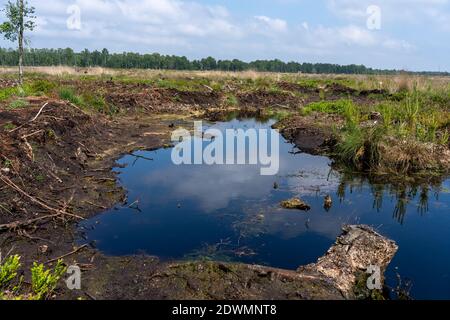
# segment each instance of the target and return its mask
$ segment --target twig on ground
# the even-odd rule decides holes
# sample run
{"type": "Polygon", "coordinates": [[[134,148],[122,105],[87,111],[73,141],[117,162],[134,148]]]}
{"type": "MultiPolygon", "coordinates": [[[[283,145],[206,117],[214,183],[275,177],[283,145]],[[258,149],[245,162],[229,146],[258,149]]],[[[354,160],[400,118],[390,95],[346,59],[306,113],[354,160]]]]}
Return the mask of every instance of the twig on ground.
{"type": "Polygon", "coordinates": [[[60,183],[63,183],[63,181],[51,171],[48,171],[49,174],[60,183]]]}
{"type": "Polygon", "coordinates": [[[74,214],[70,213],[69,213],[64,210],[53,208],[25,192],[16,185],[7,177],[1,174],[0,175],[0,180],[1,180],[6,184],[29,199],[33,202],[48,210],[56,213],[60,215],[65,215],[76,218],[82,220],[84,220],[84,218],[74,214]]]}
{"type": "Polygon", "coordinates": [[[90,116],[89,114],[74,104],[72,103],[68,103],[70,106],[78,110],[84,114],[90,116]]]}
{"type": "Polygon", "coordinates": [[[25,139],[24,140],[29,137],[33,136],[42,132],[43,132],[43,129],[36,131],[32,133],[22,136],[21,139],[25,139]]]}
{"type": "Polygon", "coordinates": [[[46,264],[57,261],[64,258],[74,254],[83,249],[84,248],[89,247],[87,246],[89,245],[85,244],[68,253],[53,259],[49,260],[46,262],[44,263],[46,264]]]}
{"type": "Polygon", "coordinates": [[[61,215],[62,214],[51,214],[53,215],[48,215],[24,221],[17,221],[7,224],[0,225],[0,232],[11,230],[13,230],[33,224],[42,220],[48,219],[55,218],[61,215]]]}
{"type": "Polygon", "coordinates": [[[94,203],[90,201],[83,201],[86,203],[93,206],[97,207],[101,209],[105,209],[106,211],[107,207],[100,205],[94,203]]]}
{"type": "Polygon", "coordinates": [[[94,300],[98,300],[96,298],[86,291],[85,292],[86,296],[87,296],[91,299],[94,300]]]}
{"type": "Polygon", "coordinates": [[[28,122],[32,122],[36,120],[42,112],[44,108],[48,105],[48,102],[46,102],[41,108],[34,118],[28,122]]]}
{"type": "Polygon", "coordinates": [[[45,107],[50,103],[48,102],[46,102],[40,109],[34,118],[33,118],[29,121],[13,129],[8,131],[10,133],[14,132],[28,124],[36,120],[42,112],[45,107]]]}
{"type": "Polygon", "coordinates": [[[214,90],[214,89],[207,85],[202,84],[204,85],[202,86],[206,88],[210,91],[213,92],[214,90]]]}
{"type": "Polygon", "coordinates": [[[50,243],[50,244],[55,245],[55,243],[53,241],[39,237],[32,236],[29,234],[24,230],[21,230],[17,233],[19,233],[19,235],[25,236],[25,237],[30,239],[31,240],[38,240],[50,243]]]}
{"type": "Polygon", "coordinates": [[[0,203],[0,209],[1,209],[9,213],[10,214],[12,214],[12,212],[7,208],[0,203]]]}

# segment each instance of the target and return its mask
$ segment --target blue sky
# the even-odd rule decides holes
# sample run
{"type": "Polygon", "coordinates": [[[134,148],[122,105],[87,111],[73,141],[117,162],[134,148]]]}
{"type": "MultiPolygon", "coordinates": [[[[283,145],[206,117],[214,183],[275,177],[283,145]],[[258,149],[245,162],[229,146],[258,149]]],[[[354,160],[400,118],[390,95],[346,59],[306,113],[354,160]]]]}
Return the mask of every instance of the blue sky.
{"type": "MultiPolygon", "coordinates": [[[[220,59],[238,59],[246,60],[279,58],[286,61],[291,60],[302,62],[326,62],[344,64],[356,63],[379,68],[392,68],[412,70],[431,70],[450,71],[450,0],[257,0],[98,0],[28,0],[36,8],[38,27],[31,35],[31,47],[71,47],[77,50],[106,48],[114,52],[129,51],[184,55],[190,58],[198,58],[210,55],[220,59]]],[[[0,46],[11,47],[10,43],[0,39],[0,46]]],[[[5,4],[7,0],[0,0],[1,5],[5,4]]]]}

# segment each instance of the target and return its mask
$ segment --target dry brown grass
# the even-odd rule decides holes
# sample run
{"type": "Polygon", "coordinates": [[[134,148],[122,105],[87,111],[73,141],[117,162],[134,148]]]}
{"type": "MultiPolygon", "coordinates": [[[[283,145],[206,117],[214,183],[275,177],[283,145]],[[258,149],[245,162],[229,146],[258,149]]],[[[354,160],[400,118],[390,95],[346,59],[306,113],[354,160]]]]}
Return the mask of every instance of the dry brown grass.
{"type": "Polygon", "coordinates": [[[400,74],[402,75],[388,76],[377,76],[376,80],[380,81],[381,85],[381,89],[384,89],[392,93],[403,91],[412,91],[415,87],[418,91],[439,90],[449,90],[450,84],[450,77],[442,77],[422,76],[406,74],[400,74]]]}
{"type": "MultiPolygon", "coordinates": [[[[65,66],[53,66],[49,67],[25,67],[25,73],[35,73],[56,76],[71,75],[75,76],[80,75],[93,75],[97,76],[106,75],[113,75],[117,74],[117,70],[110,69],[98,67],[86,68],[77,68],[65,66]]],[[[17,68],[13,67],[0,67],[0,74],[6,74],[17,73],[17,68]]]]}
{"type": "MultiPolygon", "coordinates": [[[[411,75],[406,73],[399,75],[348,75],[326,74],[303,74],[259,72],[252,70],[240,72],[212,71],[185,71],[165,70],[143,69],[111,69],[98,67],[90,68],[79,68],[63,66],[56,66],[52,67],[26,67],[24,72],[29,73],[41,74],[53,76],[72,76],[74,77],[87,75],[94,76],[111,76],[124,77],[132,79],[142,79],[163,78],[170,79],[183,78],[187,79],[194,78],[204,78],[217,81],[229,79],[249,79],[256,80],[261,78],[265,78],[274,81],[284,81],[296,82],[304,80],[331,81],[329,80],[347,80],[356,89],[364,90],[381,89],[386,90],[391,93],[398,92],[402,90],[411,90],[416,87],[419,91],[436,90],[450,90],[450,77],[434,76],[436,77],[411,75]]],[[[0,67],[0,75],[7,75],[11,76],[17,72],[17,68],[13,67],[0,67]]]]}
{"type": "Polygon", "coordinates": [[[388,171],[393,170],[396,172],[413,172],[423,170],[443,170],[449,170],[450,166],[450,150],[444,146],[439,145],[432,143],[423,143],[410,139],[400,140],[393,138],[391,138],[380,144],[379,148],[380,154],[380,162],[379,166],[381,170],[388,171]]]}
{"type": "Polygon", "coordinates": [[[216,79],[227,79],[231,78],[246,79],[250,79],[254,80],[259,78],[263,78],[280,79],[283,74],[280,73],[257,72],[252,70],[239,72],[215,71],[187,71],[165,70],[141,69],[135,69],[123,70],[123,69],[118,71],[118,75],[140,78],[148,78],[160,76],[166,78],[206,78],[215,80],[216,79]]]}

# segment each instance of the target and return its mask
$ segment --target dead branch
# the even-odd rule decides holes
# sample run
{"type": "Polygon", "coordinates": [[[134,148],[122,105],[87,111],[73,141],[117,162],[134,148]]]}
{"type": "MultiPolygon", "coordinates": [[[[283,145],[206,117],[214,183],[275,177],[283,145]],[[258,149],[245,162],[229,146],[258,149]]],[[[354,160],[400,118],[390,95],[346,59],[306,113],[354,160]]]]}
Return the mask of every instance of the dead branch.
{"type": "Polygon", "coordinates": [[[60,183],[63,183],[63,181],[51,171],[49,169],[48,173],[55,179],[60,183]]]}
{"type": "Polygon", "coordinates": [[[133,162],[132,166],[134,166],[139,159],[143,159],[149,161],[154,161],[154,159],[152,158],[150,158],[143,156],[132,154],[129,155],[136,158],[135,159],[133,162]]]}
{"type": "Polygon", "coordinates": [[[212,92],[215,90],[209,86],[205,85],[202,86],[206,88],[211,92],[212,92]]]}
{"type": "Polygon", "coordinates": [[[62,214],[51,214],[53,215],[48,215],[36,218],[23,221],[16,221],[8,224],[4,224],[0,225],[0,232],[8,231],[11,230],[15,230],[19,228],[22,228],[40,221],[42,220],[55,218],[61,215],[62,214]]]}
{"type": "Polygon", "coordinates": [[[22,136],[21,139],[25,139],[24,140],[29,137],[33,136],[42,132],[43,132],[42,128],[41,130],[36,131],[32,133],[22,136]]]}
{"type": "Polygon", "coordinates": [[[101,209],[105,209],[104,210],[108,209],[107,207],[97,204],[94,203],[90,201],[83,201],[86,203],[92,206],[97,207],[101,209]]]}
{"type": "Polygon", "coordinates": [[[41,108],[34,118],[31,120],[29,121],[31,122],[35,121],[39,116],[42,112],[44,108],[48,105],[48,102],[46,102],[41,108]]]}
{"type": "Polygon", "coordinates": [[[90,299],[95,301],[96,300],[97,300],[95,297],[86,291],[85,292],[86,296],[90,298],[90,299]]]}
{"type": "Polygon", "coordinates": [[[50,206],[30,195],[21,189],[16,185],[7,177],[1,174],[0,175],[0,180],[1,180],[7,185],[29,199],[33,202],[50,211],[60,215],[65,215],[82,220],[84,220],[84,218],[74,214],[66,212],[66,211],[59,209],[54,208],[50,206]]]}
{"type": "Polygon", "coordinates": [[[74,104],[73,103],[69,103],[70,106],[78,110],[84,114],[88,116],[90,116],[89,113],[86,112],[74,104]]]}
{"type": "Polygon", "coordinates": [[[48,102],[46,102],[40,109],[34,118],[33,118],[29,121],[7,132],[11,133],[14,132],[28,124],[36,120],[42,112],[45,107],[50,103],[48,102]]]}
{"type": "Polygon", "coordinates": [[[53,245],[55,245],[56,244],[52,241],[48,239],[44,239],[44,238],[32,236],[25,231],[26,230],[19,230],[18,234],[27,238],[33,241],[40,241],[47,242],[53,245]]]}
{"type": "Polygon", "coordinates": [[[7,208],[0,203],[0,209],[1,209],[9,213],[10,214],[12,214],[12,212],[7,208]]]}
{"type": "Polygon", "coordinates": [[[89,247],[87,246],[89,245],[85,244],[80,247],[68,253],[53,259],[47,261],[45,264],[48,264],[59,260],[74,254],[76,253],[84,248],[89,247]]]}

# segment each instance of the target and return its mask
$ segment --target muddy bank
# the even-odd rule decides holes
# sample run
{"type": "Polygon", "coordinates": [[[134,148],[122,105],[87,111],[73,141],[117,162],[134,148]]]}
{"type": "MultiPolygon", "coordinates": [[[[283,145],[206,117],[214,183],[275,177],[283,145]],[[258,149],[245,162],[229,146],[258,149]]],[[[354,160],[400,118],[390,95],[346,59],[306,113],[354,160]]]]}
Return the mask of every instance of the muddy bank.
{"type": "MultiPolygon", "coordinates": [[[[72,257],[69,261],[80,263],[84,261],[93,266],[83,274],[83,293],[87,298],[104,299],[261,299],[337,300],[369,298],[370,291],[366,290],[367,296],[355,295],[361,291],[355,285],[359,277],[364,276],[366,269],[371,265],[379,266],[383,272],[397,251],[395,243],[385,238],[367,226],[346,226],[337,241],[317,263],[302,267],[296,271],[284,270],[254,265],[199,261],[175,263],[160,263],[157,258],[145,257],[106,257],[93,251],[85,252],[76,258],[72,257]]],[[[66,298],[75,298],[80,295],[68,292],[66,298]]]]}
{"type": "Polygon", "coordinates": [[[99,114],[88,114],[75,106],[63,101],[40,98],[31,98],[27,108],[12,110],[0,110],[0,250],[5,256],[8,252],[20,255],[24,270],[29,270],[34,260],[43,263],[56,257],[63,256],[74,249],[76,239],[80,236],[76,232],[76,224],[105,210],[117,203],[126,202],[126,192],[117,183],[116,176],[112,171],[116,159],[123,155],[139,149],[154,149],[162,147],[168,143],[171,123],[183,121],[181,116],[164,117],[127,115],[113,120],[99,114]]]}
{"type": "MultiPolygon", "coordinates": [[[[168,145],[171,131],[178,126],[190,126],[189,120],[223,114],[231,110],[254,112],[273,106],[296,111],[298,106],[305,103],[305,99],[292,93],[272,93],[261,91],[250,93],[236,93],[239,105],[227,105],[225,94],[205,88],[201,91],[187,92],[173,89],[157,88],[144,84],[124,84],[111,81],[88,83],[69,81],[60,84],[86,90],[93,86],[101,93],[109,107],[113,106],[119,109],[116,116],[112,117],[86,110],[56,97],[27,97],[27,107],[11,110],[4,105],[0,107],[0,251],[22,255],[23,270],[28,270],[34,261],[54,265],[54,259],[62,256],[67,264],[77,263],[83,270],[83,292],[69,292],[63,286],[58,289],[57,298],[116,299],[274,299],[353,299],[352,286],[367,263],[380,264],[384,269],[396,251],[394,244],[366,227],[348,227],[328,254],[316,264],[292,271],[256,266],[210,262],[162,263],[151,257],[108,257],[89,247],[77,248],[75,242],[78,236],[75,224],[110,208],[117,203],[126,203],[126,192],[117,183],[116,176],[111,170],[120,156],[140,149],[157,149],[168,145]]],[[[280,130],[304,151],[316,154],[326,152],[333,143],[333,135],[329,123],[341,123],[338,117],[323,118],[313,116],[291,119],[279,124],[280,130]]],[[[319,100],[320,91],[309,92],[308,99],[319,100]]],[[[331,91],[336,98],[342,93],[331,91]]]]}
{"type": "Polygon", "coordinates": [[[67,102],[31,97],[29,108],[1,111],[0,123],[2,170],[0,175],[1,185],[0,247],[3,252],[13,252],[22,256],[23,270],[28,270],[35,260],[51,267],[59,257],[63,257],[66,264],[78,264],[83,271],[83,292],[70,292],[62,286],[57,291],[56,298],[116,299],[301,299],[353,299],[352,288],[358,273],[365,268],[364,263],[380,264],[384,269],[397,249],[393,243],[365,227],[349,227],[328,254],[315,265],[296,271],[281,270],[259,266],[210,262],[162,263],[151,257],[107,257],[90,247],[76,248],[75,241],[80,236],[75,230],[77,222],[95,215],[119,202],[126,202],[126,191],[117,185],[115,174],[110,171],[119,155],[140,149],[153,149],[161,147],[168,143],[169,134],[175,124],[182,125],[184,120],[183,116],[128,115],[112,119],[98,114],[90,114],[67,102]],[[351,254],[341,248],[349,244],[351,254]]]}
{"type": "Polygon", "coordinates": [[[119,106],[127,112],[143,110],[157,113],[188,112],[198,110],[203,110],[206,108],[215,108],[219,107],[221,100],[220,95],[215,92],[186,92],[170,89],[146,88],[136,93],[125,92],[122,88],[116,92],[111,92],[107,93],[105,98],[107,103],[111,105],[119,106]]]}
{"type": "Polygon", "coordinates": [[[242,83],[224,83],[221,88],[213,88],[207,85],[195,82],[199,79],[177,79],[181,83],[178,87],[175,82],[167,87],[158,85],[158,81],[151,83],[142,82],[136,83],[128,83],[112,78],[106,81],[93,80],[87,81],[63,80],[59,82],[59,86],[73,88],[80,94],[84,94],[88,96],[97,95],[102,96],[108,105],[126,112],[133,112],[140,111],[156,113],[193,112],[191,111],[202,112],[209,109],[231,109],[235,108],[256,110],[260,109],[275,108],[297,110],[301,107],[311,103],[325,100],[332,101],[343,99],[349,99],[359,104],[373,104],[381,97],[387,98],[391,96],[385,90],[364,90],[360,91],[337,83],[333,83],[322,87],[309,87],[294,83],[281,81],[274,83],[273,87],[259,86],[249,89],[242,83]],[[189,89],[182,89],[185,85],[189,89]]]}
{"type": "Polygon", "coordinates": [[[307,116],[293,116],[281,121],[274,125],[274,129],[278,129],[285,139],[296,145],[301,152],[305,152],[316,155],[321,154],[326,154],[330,152],[337,141],[335,135],[332,125],[339,127],[344,124],[342,117],[331,114],[314,114],[307,116]]]}

